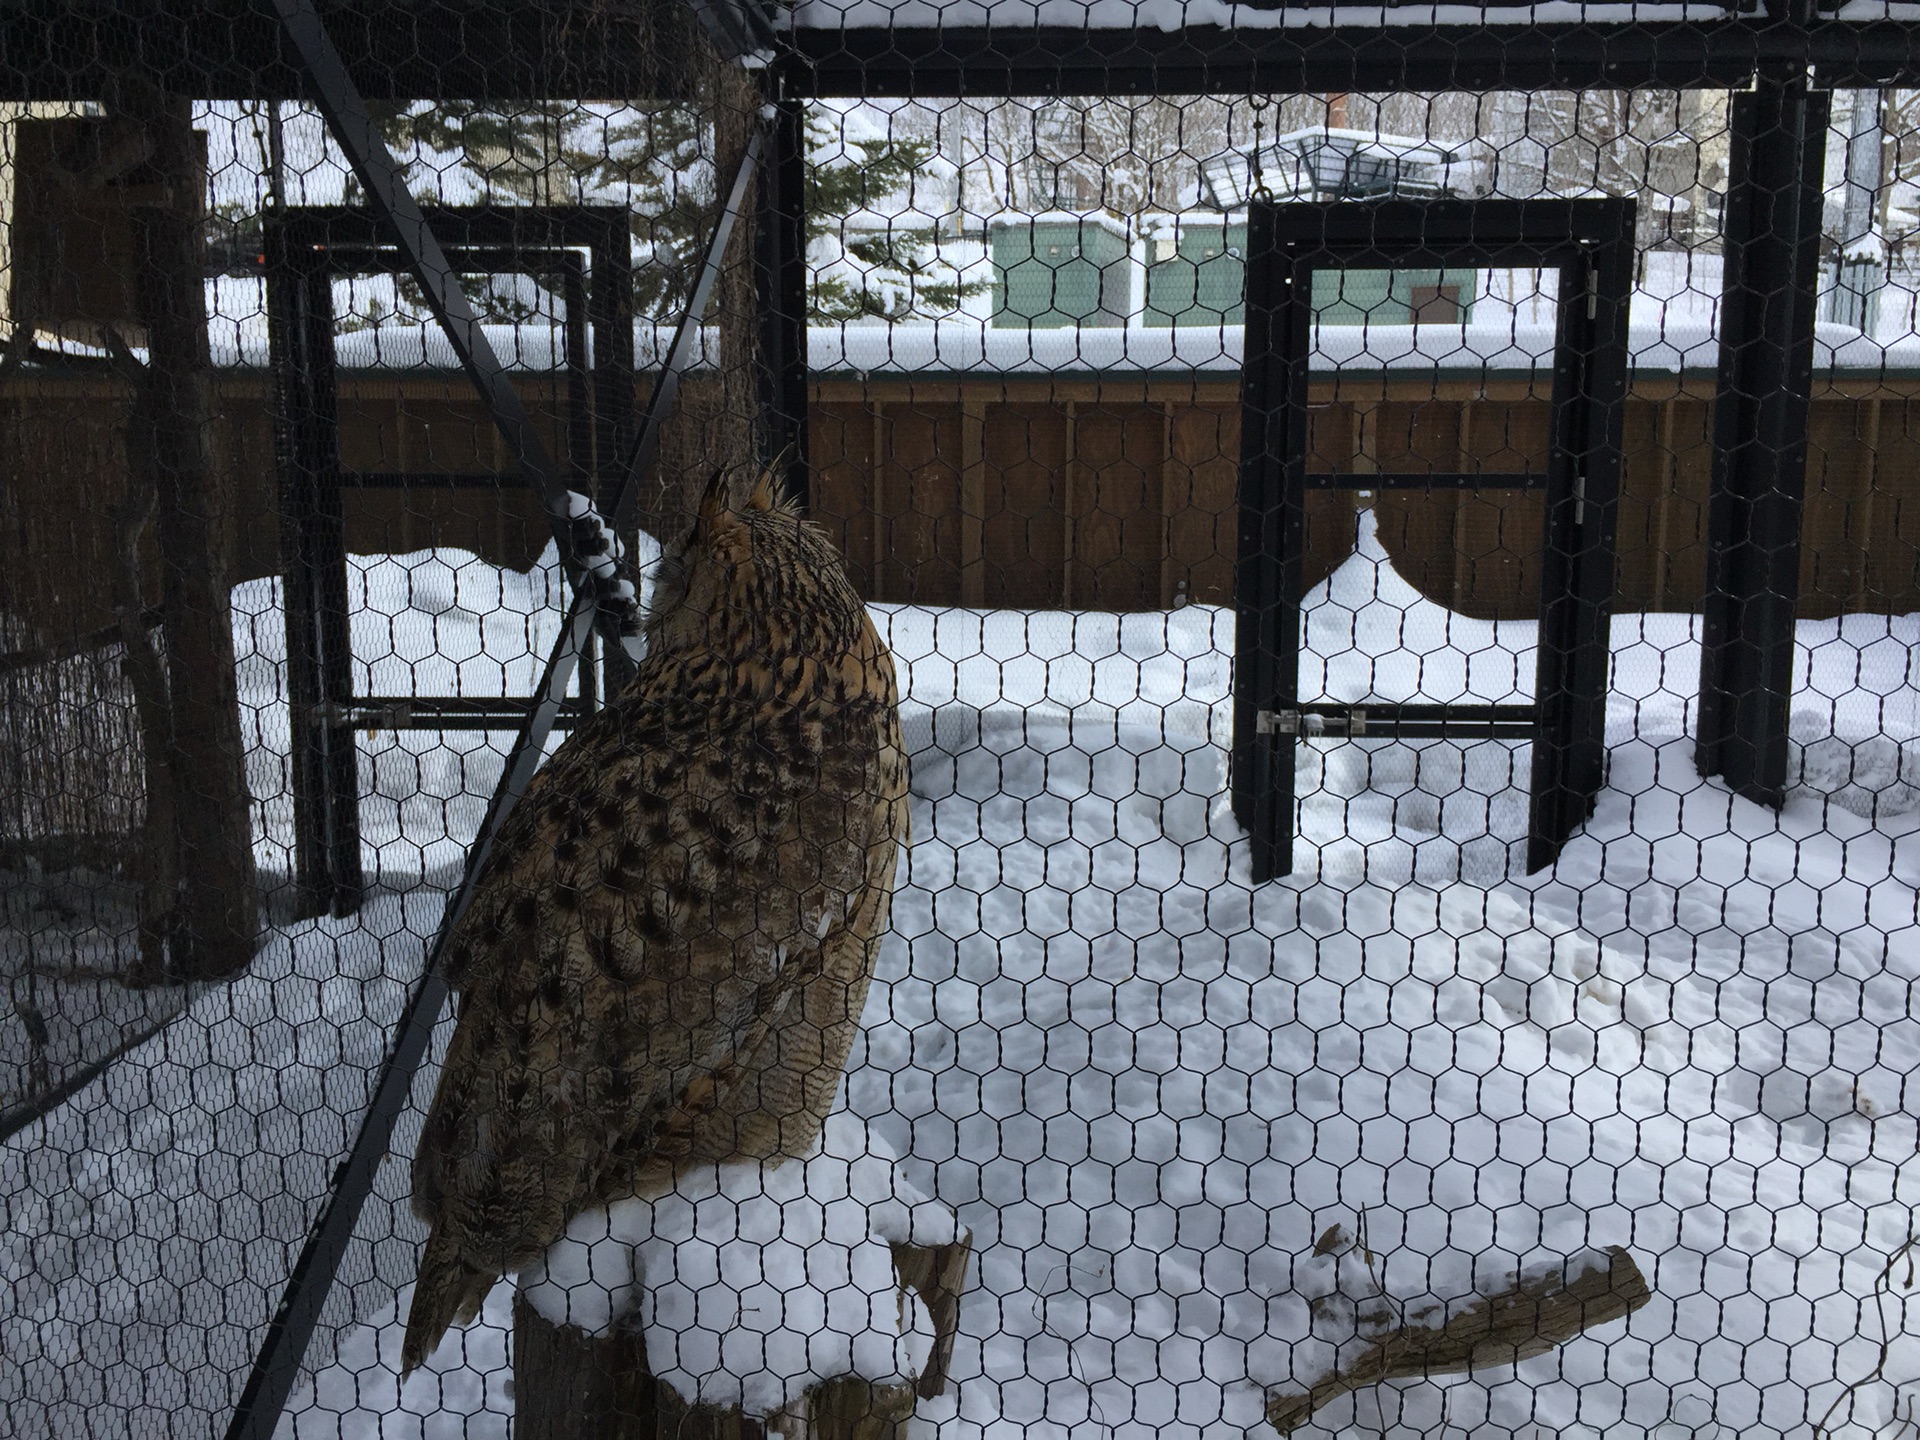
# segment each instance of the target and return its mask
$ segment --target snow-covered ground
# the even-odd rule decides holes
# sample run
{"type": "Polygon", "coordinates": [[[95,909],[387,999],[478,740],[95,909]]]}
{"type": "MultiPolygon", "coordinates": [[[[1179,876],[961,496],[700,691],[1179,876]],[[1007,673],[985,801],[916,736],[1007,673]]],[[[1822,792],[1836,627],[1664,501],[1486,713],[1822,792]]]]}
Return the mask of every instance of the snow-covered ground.
{"type": "MultiPolygon", "coordinates": [[[[949,1397],[920,1407],[940,1436],[1105,1440],[1257,1432],[1265,1392],[1299,1388],[1402,1314],[1453,1305],[1532,1262],[1622,1244],[1649,1276],[1655,1299],[1631,1317],[1512,1371],[1363,1390],[1316,1417],[1327,1433],[1649,1437],[1890,1435],[1920,1401],[1920,1326],[1905,1260],[1917,1192],[1914,985],[1920,974],[1920,618],[1859,617],[1801,624],[1795,792],[1777,816],[1696,777],[1687,734],[1698,652],[1694,616],[1617,618],[1608,788],[1554,870],[1523,876],[1525,746],[1304,742],[1300,864],[1287,880],[1255,888],[1223,788],[1233,617],[1201,606],[1158,616],[876,608],[904,671],[916,833],[843,1102],[914,1187],[958,1211],[977,1247],[949,1397]]],[[[246,981],[215,993],[60,1113],[0,1147],[0,1400],[17,1435],[213,1434],[346,1133],[504,748],[504,737],[413,735],[365,742],[369,867],[383,886],[360,919],[291,926],[246,981]]],[[[404,1213],[404,1163],[388,1162],[285,1436],[506,1436],[508,1287],[402,1391],[394,1370],[417,1229],[404,1213]]],[[[354,646],[376,689],[523,691],[550,630],[548,583],[446,552],[366,561],[354,646]]],[[[1532,625],[1462,620],[1422,600],[1393,573],[1364,519],[1358,550],[1312,597],[1307,671],[1331,698],[1514,699],[1529,692],[1532,625]]],[[[269,700],[278,620],[267,583],[245,592],[244,678],[269,700]]],[[[272,781],[285,729],[257,734],[256,779],[272,781]]],[[[263,846],[281,844],[283,816],[266,806],[263,846]]]]}

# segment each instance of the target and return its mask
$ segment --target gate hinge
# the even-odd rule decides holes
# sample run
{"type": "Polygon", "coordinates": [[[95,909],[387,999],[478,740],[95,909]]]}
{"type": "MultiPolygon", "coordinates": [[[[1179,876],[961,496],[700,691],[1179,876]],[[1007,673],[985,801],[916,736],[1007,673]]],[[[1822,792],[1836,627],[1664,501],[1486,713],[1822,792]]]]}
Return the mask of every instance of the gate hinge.
{"type": "Polygon", "coordinates": [[[1575,470],[1572,480],[1572,495],[1574,503],[1574,525],[1579,526],[1584,525],[1586,502],[1586,479],[1583,467],[1575,470]]]}

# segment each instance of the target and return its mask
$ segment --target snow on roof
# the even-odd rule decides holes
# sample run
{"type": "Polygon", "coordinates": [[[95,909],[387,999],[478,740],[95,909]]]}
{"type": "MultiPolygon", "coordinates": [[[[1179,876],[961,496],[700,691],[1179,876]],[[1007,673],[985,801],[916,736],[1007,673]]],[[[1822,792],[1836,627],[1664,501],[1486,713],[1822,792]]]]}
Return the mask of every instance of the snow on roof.
{"type": "MultiPolygon", "coordinates": [[[[392,322],[348,331],[336,336],[336,365],[346,370],[456,371],[460,364],[444,332],[433,322],[392,322]]],[[[564,368],[565,338],[562,327],[531,323],[500,323],[481,327],[499,359],[509,371],[543,372],[564,368]]],[[[210,326],[211,357],[215,369],[265,369],[269,363],[268,337],[265,316],[255,314],[239,319],[215,318],[210,326]]],[[[636,366],[643,371],[660,367],[674,337],[674,327],[641,320],[634,327],[636,366]]],[[[694,369],[715,368],[719,359],[719,332],[710,326],[701,332],[693,361],[694,369]]],[[[60,352],[81,359],[104,359],[101,351],[69,343],[60,352]]]]}
{"type": "Polygon", "coordinates": [[[1125,238],[1129,233],[1127,223],[1103,210],[1079,211],[1055,209],[1038,211],[1005,210],[992,215],[985,222],[988,227],[1017,229],[1048,225],[1089,225],[1098,227],[1125,238]]]}
{"type": "Polygon", "coordinates": [[[1457,153],[1470,148],[1479,141],[1441,142],[1432,138],[1397,135],[1371,130],[1320,126],[1297,129],[1274,137],[1265,148],[1298,150],[1304,147],[1335,143],[1359,153],[1380,153],[1411,158],[1451,159],[1457,153]]]}
{"type": "Polygon", "coordinates": [[[1908,3],[1904,0],[1845,0],[1833,13],[1833,18],[1846,21],[1920,20],[1920,4],[1908,3]]]}
{"type": "MultiPolygon", "coordinates": [[[[1736,12],[1726,4],[1683,0],[1656,0],[1652,3],[1581,3],[1577,0],[1549,0],[1535,4],[1401,4],[1321,6],[1261,6],[1230,4],[1223,0],[798,0],[789,21],[796,28],[864,30],[989,27],[1002,31],[1036,28],[1155,30],[1170,32],[1199,27],[1247,30],[1303,28],[1561,23],[1617,23],[1621,22],[1728,19],[1736,12]]],[[[1886,0],[1851,0],[1847,11],[1860,4],[1872,12],[1856,18],[1880,18],[1883,9],[1920,10],[1920,5],[1889,5],[1886,0]]]]}

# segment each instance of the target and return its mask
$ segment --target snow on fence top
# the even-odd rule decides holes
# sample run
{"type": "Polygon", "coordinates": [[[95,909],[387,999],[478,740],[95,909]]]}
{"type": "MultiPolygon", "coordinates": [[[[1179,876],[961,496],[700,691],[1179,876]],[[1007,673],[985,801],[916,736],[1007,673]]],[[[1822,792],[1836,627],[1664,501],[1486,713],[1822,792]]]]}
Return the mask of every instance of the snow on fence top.
{"type": "MultiPolygon", "coordinates": [[[[1042,375],[1235,373],[1242,366],[1243,340],[1241,326],[1001,328],[971,318],[937,322],[816,326],[809,331],[809,368],[817,375],[953,376],[973,373],[1042,375]]],[[[1530,374],[1551,368],[1553,328],[1545,322],[1481,319],[1477,301],[1475,323],[1321,327],[1314,368],[1360,372],[1381,369],[1530,374]]],[[[1714,371],[1719,361],[1712,313],[1673,314],[1656,309],[1650,316],[1635,314],[1628,347],[1636,371],[1659,373],[1714,371]]],[[[454,371],[459,366],[437,326],[392,324],[340,335],[336,362],[345,370],[454,371]]],[[[1920,335],[1877,341],[1848,326],[1822,322],[1816,327],[1815,369],[1824,372],[1920,374],[1920,335]]],[[[540,373],[560,368],[564,358],[562,332],[542,326],[500,325],[485,328],[510,371],[540,373]]],[[[269,363],[264,323],[215,326],[213,360],[217,368],[262,369],[269,363]]],[[[641,370],[656,368],[671,339],[671,330],[644,322],[636,328],[636,362],[641,370]]],[[[702,337],[695,368],[712,368],[718,361],[718,333],[709,329],[702,337]]],[[[69,346],[64,353],[92,359],[85,347],[69,346]]]]}
{"type": "MultiPolygon", "coordinates": [[[[1189,326],[1122,324],[1035,328],[993,324],[990,316],[975,314],[934,321],[816,325],[809,332],[809,367],[817,375],[955,376],[975,373],[1041,375],[1235,373],[1242,366],[1243,330],[1235,323],[1189,326]]],[[[1314,368],[1360,372],[1397,369],[1482,374],[1529,374],[1551,368],[1553,346],[1552,303],[1527,292],[1516,298],[1489,290],[1474,297],[1469,323],[1325,325],[1318,330],[1314,368]]],[[[1681,257],[1687,264],[1660,267],[1632,297],[1629,344],[1632,366],[1641,373],[1712,372],[1718,365],[1716,296],[1719,279],[1715,257],[1681,257]]],[[[1823,322],[1816,326],[1815,371],[1920,376],[1920,335],[1905,288],[1889,287],[1883,322],[1873,337],[1846,325],[1823,322]]],[[[442,331],[432,322],[392,319],[343,332],[336,338],[336,364],[350,371],[451,372],[460,367],[442,331]]],[[[209,344],[216,369],[264,369],[270,364],[265,306],[256,282],[215,281],[209,344]]],[[[541,374],[564,367],[564,331],[537,321],[486,325],[488,339],[509,370],[541,374]]],[[[641,371],[658,368],[673,338],[673,327],[644,318],[635,323],[635,361],[641,371]]],[[[37,352],[34,363],[105,363],[104,351],[70,342],[37,352]]],[[[702,334],[693,366],[709,370],[719,363],[719,333],[709,326],[702,334]]]]}
{"type": "MultiPolygon", "coordinates": [[[[1112,373],[1237,372],[1242,365],[1243,337],[1240,326],[998,329],[968,321],[918,325],[817,328],[810,332],[810,367],[820,374],[1112,373]]],[[[1313,368],[1330,372],[1405,369],[1531,374],[1551,368],[1555,335],[1547,323],[1325,326],[1318,329],[1313,368]]],[[[1636,370],[1662,372],[1714,370],[1718,364],[1717,336],[1711,318],[1643,321],[1636,315],[1628,347],[1636,370]]],[[[1816,329],[1815,369],[1876,372],[1920,371],[1920,336],[1885,344],[1844,325],[1820,323],[1816,329]]]]}
{"type": "MultiPolygon", "coordinates": [[[[790,13],[795,28],[858,30],[990,27],[1002,31],[1036,28],[1176,31],[1202,27],[1245,30],[1341,27],[1565,24],[1728,19],[1749,11],[1740,4],[1698,0],[1655,0],[1651,3],[1581,3],[1577,0],[1547,0],[1543,3],[1450,4],[1406,3],[1325,6],[1281,4],[1245,5],[1216,0],[799,0],[790,13]]],[[[1879,19],[1895,9],[1920,12],[1920,5],[1890,5],[1886,0],[1854,0],[1844,8],[1845,18],[1879,19]]]]}

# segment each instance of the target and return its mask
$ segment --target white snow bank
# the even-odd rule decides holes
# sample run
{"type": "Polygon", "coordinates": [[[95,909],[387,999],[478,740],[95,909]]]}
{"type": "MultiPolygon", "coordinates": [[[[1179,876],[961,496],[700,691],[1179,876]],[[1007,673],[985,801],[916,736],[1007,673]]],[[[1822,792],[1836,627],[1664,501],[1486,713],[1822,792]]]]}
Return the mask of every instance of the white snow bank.
{"type": "Polygon", "coordinates": [[[659,1198],[626,1200],[579,1215],[544,1259],[519,1277],[524,1295],[545,1318],[603,1336],[620,1323],[640,1326],[652,1372],[691,1402],[740,1407],[758,1419],[783,1409],[820,1381],[851,1375],[882,1383],[917,1378],[932,1348],[933,1328],[918,1298],[900,1293],[889,1244],[950,1245],[959,1231],[953,1212],[920,1194],[898,1173],[898,1158],[860,1120],[841,1109],[830,1116],[812,1154],[801,1163],[704,1165],[680,1176],[673,1191],[659,1198]]]}
{"type": "MultiPolygon", "coordinates": [[[[222,1435],[268,1321],[368,1099],[409,986],[419,973],[445,897],[424,891],[376,897],[352,919],[302,922],[271,937],[245,977],[201,991],[190,1008],[63,1107],[0,1144],[0,1403],[8,1434],[26,1440],[111,1434],[195,1439],[222,1435]]],[[[390,1194],[373,1198],[364,1227],[411,1252],[412,1236],[390,1194]]],[[[344,1294],[329,1310],[336,1325],[362,1314],[344,1294]]]]}
{"type": "MultiPolygon", "coordinates": [[[[1795,703],[1801,783],[1777,815],[1696,776],[1687,733],[1698,663],[1696,616],[1616,618],[1607,790],[1556,868],[1521,876],[1528,747],[1313,740],[1301,745],[1300,864],[1287,880],[1254,888],[1223,790],[1232,615],[1196,606],[1165,617],[879,608],[908,689],[916,829],[844,1100],[912,1187],[957,1209],[979,1255],[952,1367],[959,1395],[921,1407],[944,1440],[1225,1440],[1257,1430],[1266,1391],[1307,1385],[1399,1316],[1616,1243],[1636,1256],[1656,1292],[1647,1308],[1513,1372],[1392,1384],[1338,1402],[1311,1431],[1406,1440],[1443,1431],[1640,1440],[1724,1436],[1829,1437],[1891,1433],[1920,1400],[1920,1309],[1901,1257],[1920,1195],[1911,1077],[1920,1066],[1920,817],[1848,804],[1885,750],[1899,786],[1920,727],[1920,618],[1864,616],[1799,624],[1795,703]]],[[[382,899],[360,923],[294,927],[255,980],[209,994],[196,1015],[0,1156],[7,1236],[0,1244],[0,1400],[16,1433],[37,1438],[108,1426],[140,1433],[210,1434],[244,1370],[279,1275],[348,1133],[404,975],[439,899],[382,899]]],[[[369,1215],[391,1262],[332,1313],[284,1434],[506,1437],[506,1289],[401,1392],[393,1276],[413,1260],[400,1179],[369,1215]]],[[[1364,528],[1355,553],[1309,600],[1305,677],[1328,696],[1501,699],[1530,686],[1531,625],[1464,621],[1413,595],[1364,528]]],[[[424,585],[391,618],[395,634],[443,624],[455,656],[477,625],[424,585]]],[[[395,832],[449,844],[448,819],[407,810],[395,832]]],[[[726,1268],[695,1199],[677,1213],[726,1268]]]]}
{"type": "MultiPolygon", "coordinates": [[[[1255,888],[1222,792],[1232,616],[1196,606],[1162,617],[875,608],[901,663],[914,774],[915,836],[845,1094],[917,1189],[956,1207],[980,1257],[953,1363],[958,1393],[920,1410],[945,1440],[1223,1440],[1258,1431],[1266,1393],[1307,1386],[1402,1318],[1435,1318],[1512,1279],[1623,1244],[1656,1290],[1648,1308],[1513,1370],[1383,1386],[1337,1402],[1309,1432],[1409,1439],[1441,1430],[1659,1440],[1678,1434],[1802,1437],[1873,1434],[1920,1398],[1920,1314],[1900,1266],[1920,1178],[1908,1077],[1920,1063],[1920,926],[1915,926],[1920,822],[1831,804],[1817,762],[1778,816],[1697,777],[1685,731],[1698,660],[1696,616],[1625,616],[1615,620],[1610,786],[1554,871],[1520,876],[1528,747],[1316,741],[1301,746],[1301,862],[1288,880],[1255,888]]],[[[1355,554],[1309,599],[1307,687],[1335,697],[1511,698],[1531,690],[1531,625],[1464,621],[1417,597],[1363,526],[1355,554]]],[[[349,1336],[303,1403],[297,1434],[423,1436],[455,1408],[467,1436],[505,1436],[503,1307],[496,1305],[394,1403],[395,1323],[349,1336]]],[[[1919,621],[1857,616],[1800,626],[1799,705],[1805,733],[1920,735],[1919,621]]]]}

